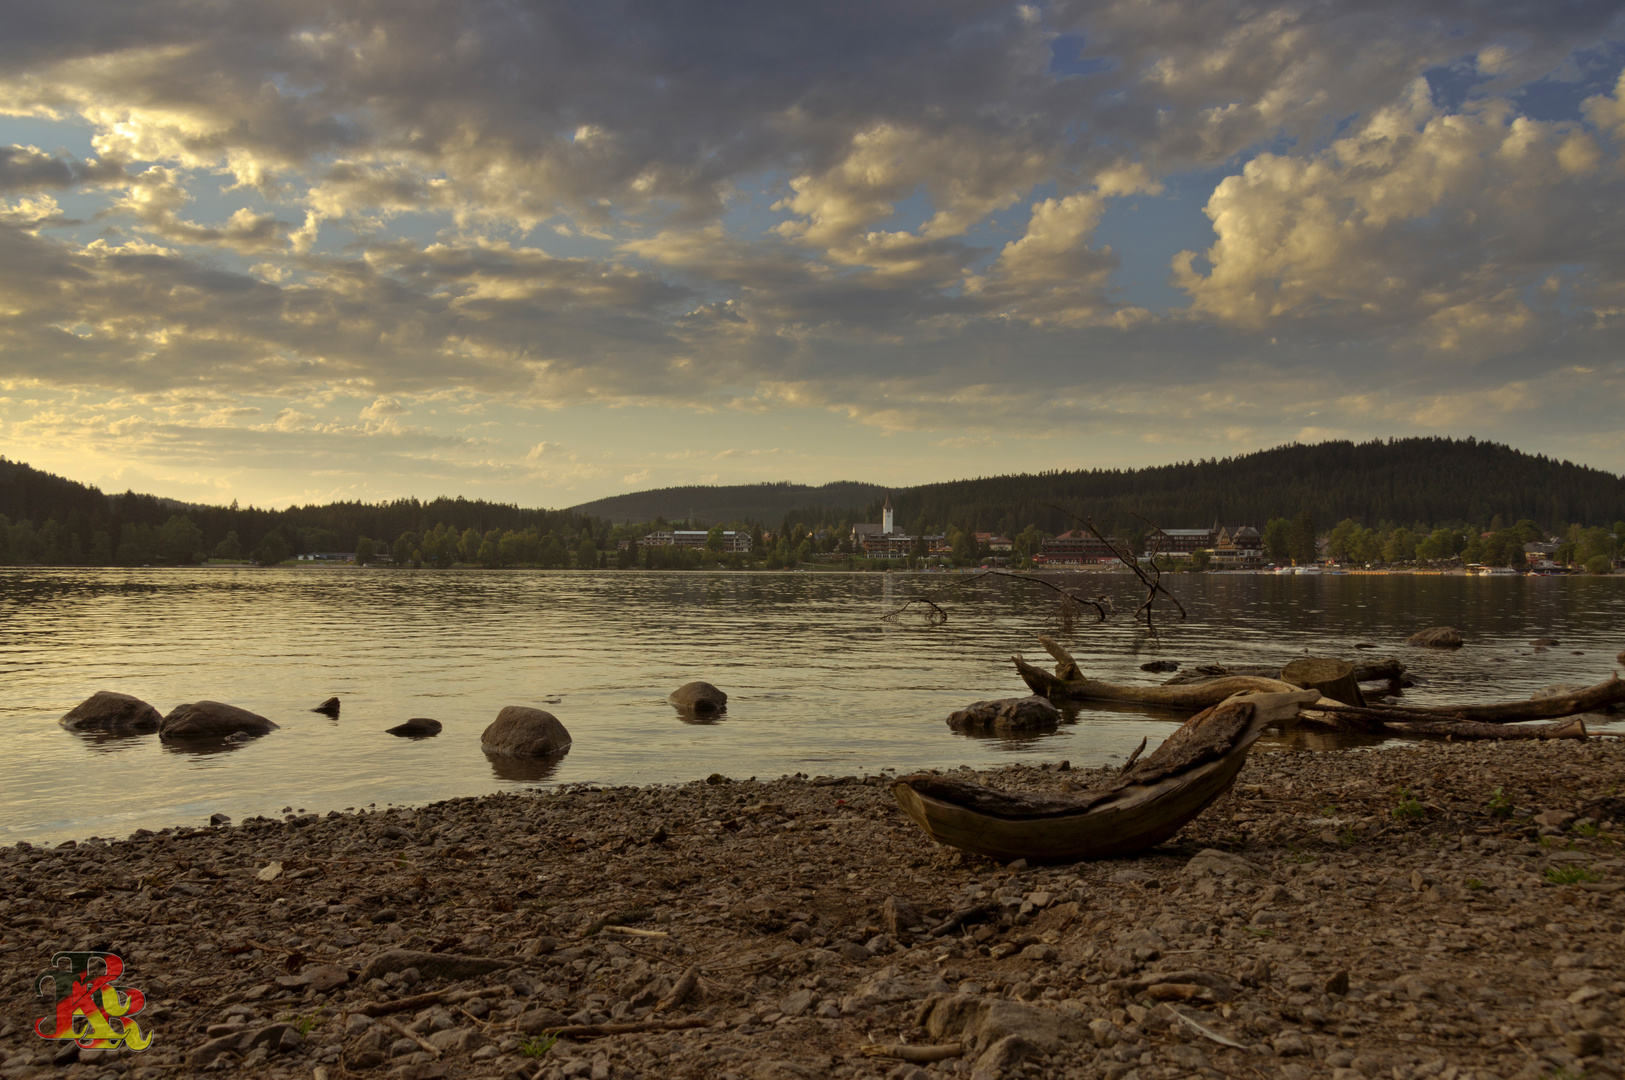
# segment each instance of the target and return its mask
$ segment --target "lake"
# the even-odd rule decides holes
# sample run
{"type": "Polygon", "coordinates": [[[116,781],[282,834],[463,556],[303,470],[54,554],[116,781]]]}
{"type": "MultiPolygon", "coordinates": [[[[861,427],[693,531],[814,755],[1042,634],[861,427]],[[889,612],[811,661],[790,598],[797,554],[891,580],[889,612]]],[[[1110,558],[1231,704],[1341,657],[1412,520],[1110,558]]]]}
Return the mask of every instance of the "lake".
{"type": "Polygon", "coordinates": [[[137,828],[204,824],[212,812],[245,816],[401,804],[563,783],[646,784],[725,776],[833,775],[1039,760],[1094,766],[1126,755],[1146,736],[1153,747],[1179,724],[1178,716],[1084,708],[1055,734],[1026,740],[970,739],[947,731],[946,714],[976,699],[1027,693],[1008,660],[1013,652],[1044,659],[1036,633],[1060,634],[1088,674],[1118,681],[1160,681],[1138,669],[1148,660],[1279,664],[1305,653],[1350,658],[1396,655],[1428,682],[1406,695],[1413,704],[1520,699],[1550,683],[1605,679],[1625,641],[1625,578],[1559,578],[1179,576],[1166,579],[1189,611],[1182,623],[1164,602],[1155,635],[1130,619],[1140,587],[1122,573],[1072,577],[1083,592],[1111,594],[1124,614],[1102,626],[1081,618],[1063,635],[1055,593],[1027,581],[979,580],[938,598],[949,615],[944,626],[882,620],[887,611],[957,580],[941,574],[472,571],[210,568],[141,570],[0,570],[0,735],[6,746],[0,792],[0,843],[123,836],[137,828]],[[230,702],[272,718],[283,728],[240,747],[201,752],[162,745],[155,734],[113,739],[65,732],[57,718],[99,688],[135,694],[164,711],[199,698],[230,702]],[[547,769],[489,760],[478,747],[481,730],[509,703],[549,708],[571,729],[575,746],[547,769]],[[709,724],[684,722],[664,697],[690,679],[711,680],[731,695],[724,718],[709,724]],[[1461,628],[1469,644],[1458,652],[1406,648],[1414,630],[1443,623],[1461,628]],[[417,742],[388,736],[384,729],[416,715],[442,720],[442,735],[417,742]],[[336,721],[308,710],[334,694],[344,703],[336,721]],[[1537,654],[1530,643],[1540,636],[1562,643],[1537,654]]]}

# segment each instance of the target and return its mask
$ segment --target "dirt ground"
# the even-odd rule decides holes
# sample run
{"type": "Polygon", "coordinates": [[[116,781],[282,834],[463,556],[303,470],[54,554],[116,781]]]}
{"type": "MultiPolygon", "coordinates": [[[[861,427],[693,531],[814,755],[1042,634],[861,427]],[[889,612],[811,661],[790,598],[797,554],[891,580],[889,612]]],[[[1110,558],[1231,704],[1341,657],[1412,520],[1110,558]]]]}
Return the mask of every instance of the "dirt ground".
{"type": "MultiPolygon", "coordinates": [[[[1571,742],[1392,745],[1359,753],[1254,752],[1234,789],[1168,843],[1139,858],[1051,867],[1004,866],[933,845],[897,808],[886,777],[700,781],[679,787],[575,789],[454,800],[415,809],[268,820],[0,853],[0,1078],[181,1076],[474,1078],[897,1078],[1430,1077],[1619,1077],[1625,970],[1625,744],[1595,739],[1571,742]],[[56,951],[113,951],[127,964],[119,986],[143,990],[148,1050],[86,1051],[33,1033],[48,1004],[34,989],[56,951]]],[[[1060,789],[1101,778],[1052,763],[983,773],[995,787],[1060,789]]]]}

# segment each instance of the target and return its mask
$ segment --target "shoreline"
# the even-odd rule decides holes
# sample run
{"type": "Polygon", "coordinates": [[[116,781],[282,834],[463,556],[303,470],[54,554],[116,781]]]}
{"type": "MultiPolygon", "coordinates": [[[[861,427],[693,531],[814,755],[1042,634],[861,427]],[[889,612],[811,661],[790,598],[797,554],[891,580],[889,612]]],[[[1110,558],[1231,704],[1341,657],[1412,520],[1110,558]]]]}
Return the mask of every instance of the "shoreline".
{"type": "MultiPolygon", "coordinates": [[[[1616,1077],[1625,989],[1624,742],[1540,743],[1402,745],[1378,754],[1252,753],[1234,789],[1168,842],[1139,857],[1053,867],[1002,866],[935,845],[903,816],[881,777],[703,782],[652,788],[581,787],[455,799],[420,807],[151,834],[130,840],[0,850],[0,948],[11,997],[0,1031],[0,1077],[96,1076],[121,1063],[136,1080],[206,1071],[265,1077],[739,1077],[1086,1077],[1390,1075],[1506,1080],[1561,1069],[1616,1077]],[[146,1053],[86,1051],[67,1070],[49,1063],[63,1046],[32,1035],[33,981],[55,950],[107,946],[128,964],[121,984],[148,993],[146,1053]],[[537,1057],[547,1030],[663,1022],[672,1030],[566,1037],[537,1057]],[[873,1054],[902,1046],[959,1044],[963,1052],[932,1063],[873,1054]],[[454,994],[377,1018],[362,1014],[430,991],[454,994]],[[935,937],[929,931],[968,911],[962,925],[935,937]],[[1596,827],[1561,817],[1606,812],[1596,827]],[[1509,816],[1491,807],[1498,787],[1509,816]]],[[[1045,765],[1007,765],[978,775],[998,787],[1055,790],[1106,775],[1045,765]]]]}

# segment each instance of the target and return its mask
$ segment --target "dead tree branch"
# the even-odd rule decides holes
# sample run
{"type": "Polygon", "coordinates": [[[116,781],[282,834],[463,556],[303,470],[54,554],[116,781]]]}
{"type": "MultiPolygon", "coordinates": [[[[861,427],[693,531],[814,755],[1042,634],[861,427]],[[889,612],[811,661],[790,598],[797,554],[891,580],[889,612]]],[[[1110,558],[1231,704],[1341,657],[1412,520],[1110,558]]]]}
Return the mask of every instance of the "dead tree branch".
{"type": "Polygon", "coordinates": [[[949,592],[991,577],[999,577],[1036,583],[1057,592],[1067,601],[1094,609],[1098,622],[1106,622],[1115,612],[1115,607],[1108,596],[1102,596],[1093,599],[1081,596],[1040,577],[1003,570],[994,569],[982,571],[974,575],[954,581],[934,591],[927,596],[911,599],[883,615],[881,621],[897,621],[913,607],[919,605],[927,609],[926,622],[930,625],[941,625],[947,621],[947,613],[936,601],[949,592]]]}
{"type": "MultiPolygon", "coordinates": [[[[1048,507],[1069,517],[1084,527],[1113,553],[1119,561],[1135,574],[1147,589],[1146,598],[1135,613],[1137,619],[1143,616],[1148,627],[1152,627],[1152,612],[1154,603],[1159,593],[1167,597],[1177,610],[1181,619],[1187,618],[1187,613],[1177,598],[1160,583],[1161,569],[1156,566],[1154,550],[1149,565],[1152,572],[1148,574],[1131,552],[1119,543],[1114,543],[1103,534],[1089,518],[1078,515],[1057,505],[1045,503],[1048,507]]],[[[1165,536],[1159,527],[1134,515],[1153,530],[1153,535],[1165,536]]]]}

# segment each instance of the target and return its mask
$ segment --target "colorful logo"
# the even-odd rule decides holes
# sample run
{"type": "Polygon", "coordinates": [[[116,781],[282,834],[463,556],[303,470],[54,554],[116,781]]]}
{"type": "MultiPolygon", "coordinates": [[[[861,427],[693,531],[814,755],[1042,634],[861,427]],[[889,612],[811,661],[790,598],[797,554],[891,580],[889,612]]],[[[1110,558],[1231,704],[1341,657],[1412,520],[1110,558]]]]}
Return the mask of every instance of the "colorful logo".
{"type": "Polygon", "coordinates": [[[135,1051],[144,1051],[152,1042],[152,1033],[144,1033],[133,1018],[145,1005],[144,993],[135,989],[120,990],[114,985],[123,973],[124,963],[116,954],[101,952],[61,952],[52,956],[52,966],[37,979],[36,992],[42,999],[54,994],[54,1012],[36,1020],[35,1031],[42,1039],[75,1041],[80,1048],[104,1050],[126,1046],[135,1051]],[[90,965],[99,960],[103,973],[93,973],[90,965]]]}

